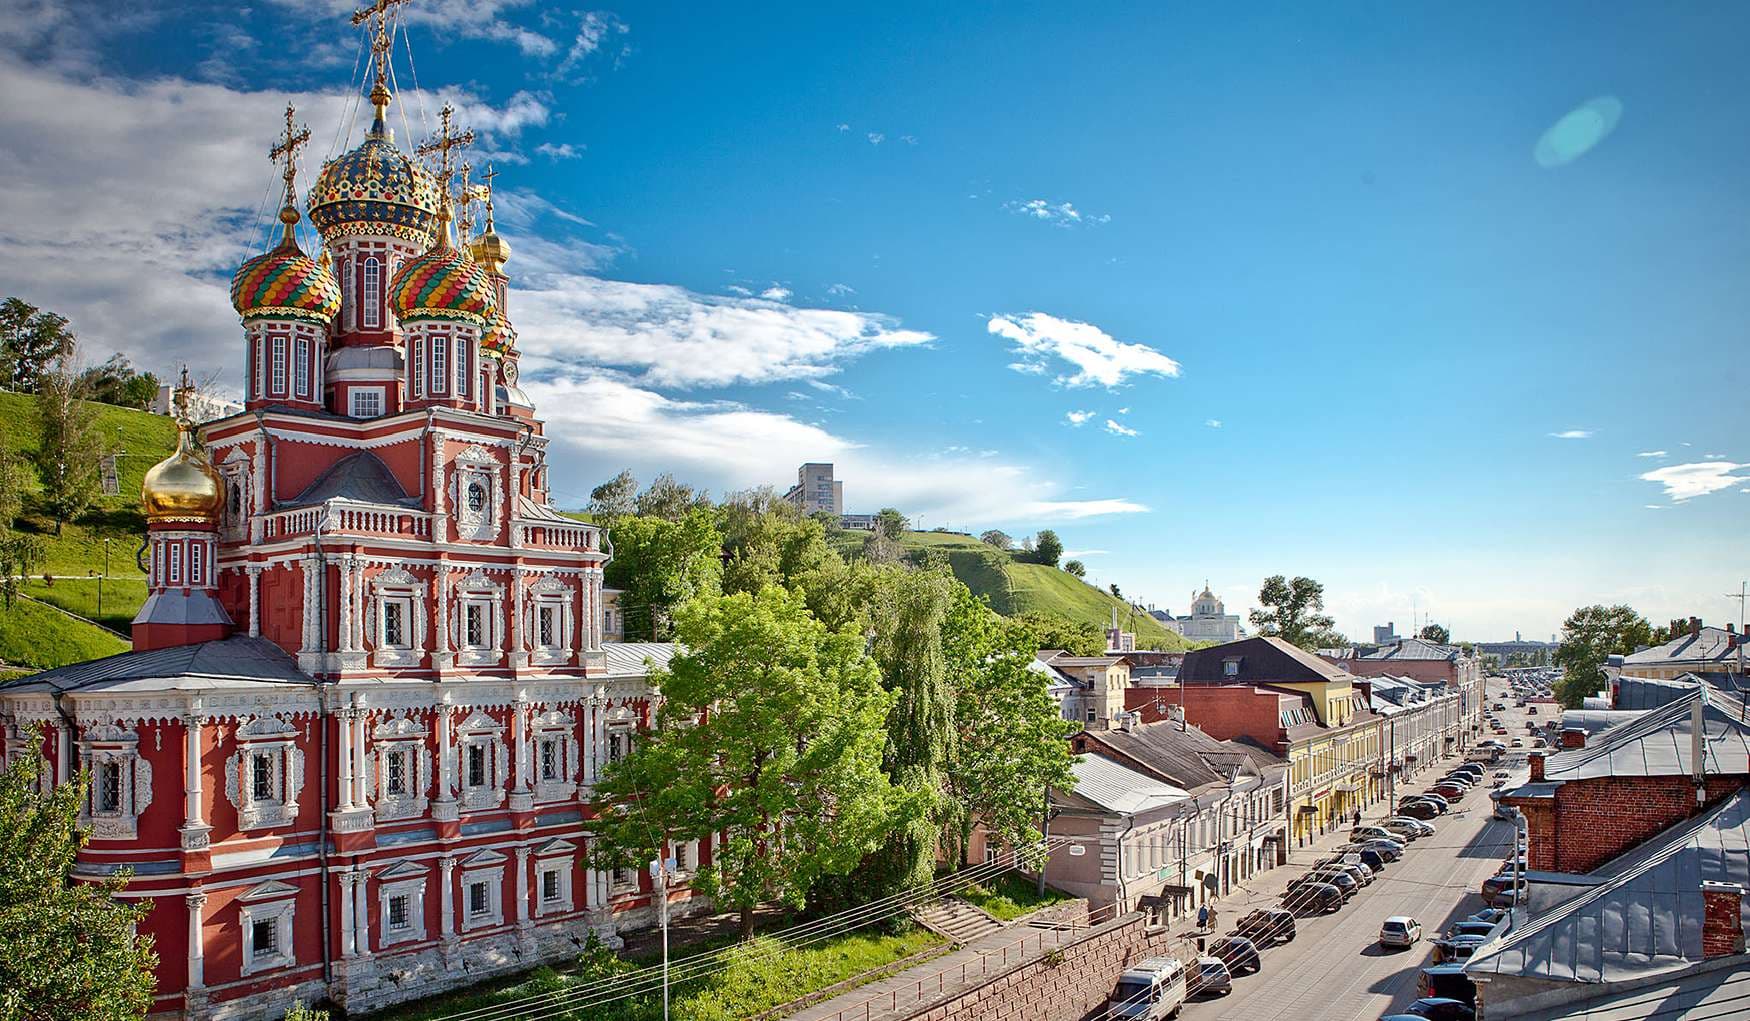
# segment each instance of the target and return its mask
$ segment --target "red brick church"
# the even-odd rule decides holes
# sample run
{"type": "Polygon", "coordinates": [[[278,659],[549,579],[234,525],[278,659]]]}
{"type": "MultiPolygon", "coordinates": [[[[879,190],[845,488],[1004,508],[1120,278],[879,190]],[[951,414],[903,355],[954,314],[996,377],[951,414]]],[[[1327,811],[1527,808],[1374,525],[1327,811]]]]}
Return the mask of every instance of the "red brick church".
{"type": "MultiPolygon", "coordinates": [[[[294,156],[305,139],[287,109],[286,134],[273,151],[286,179],[280,242],[236,271],[231,294],[242,323],[246,410],[196,428],[184,423],[178,451],[146,474],[148,598],[133,624],[133,652],[45,672],[0,690],[6,756],[43,755],[53,784],[91,771],[80,876],[134,872],[124,897],[145,902],[158,956],[156,1015],[189,1018],[276,1017],[290,1001],[330,999],[356,1013],[574,954],[585,938],[649,919],[649,877],[586,868],[594,780],[605,763],[626,752],[651,703],[646,672],[672,655],[671,646],[618,644],[604,633],[603,567],[612,550],[600,528],[561,516],[550,506],[546,435],[519,381],[505,266],[511,250],[494,230],[490,186],[455,189],[453,150],[471,137],[451,132],[447,110],[437,136],[412,155],[398,147],[388,124],[386,3],[376,5],[374,119],[361,144],[320,167],[306,204],[321,245],[314,259],[299,246],[294,156]],[[467,235],[476,207],[484,214],[484,233],[467,235]]],[[[673,849],[682,870],[709,856],[708,846],[673,849]]]]}

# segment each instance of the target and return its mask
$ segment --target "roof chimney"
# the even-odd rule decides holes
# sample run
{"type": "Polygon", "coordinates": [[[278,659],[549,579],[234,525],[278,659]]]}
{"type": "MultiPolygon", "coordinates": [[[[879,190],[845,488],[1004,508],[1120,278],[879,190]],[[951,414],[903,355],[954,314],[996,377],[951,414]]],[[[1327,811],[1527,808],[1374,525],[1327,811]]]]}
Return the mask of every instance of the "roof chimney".
{"type": "Polygon", "coordinates": [[[1704,903],[1704,916],[1702,932],[1702,950],[1705,959],[1745,953],[1745,946],[1741,914],[1744,889],[1740,884],[1712,881],[1702,881],[1701,887],[1704,903]]]}
{"type": "Polygon", "coordinates": [[[1528,757],[1530,768],[1530,782],[1535,783],[1545,782],[1545,753],[1541,750],[1533,750],[1528,757]]]}
{"type": "Polygon", "coordinates": [[[1690,635],[1694,637],[1698,636],[1703,623],[1699,616],[1692,616],[1689,621],[1690,631],[1690,635]]]}
{"type": "Polygon", "coordinates": [[[1562,749],[1584,748],[1586,743],[1586,732],[1578,728],[1570,728],[1562,731],[1560,737],[1562,749]]]}

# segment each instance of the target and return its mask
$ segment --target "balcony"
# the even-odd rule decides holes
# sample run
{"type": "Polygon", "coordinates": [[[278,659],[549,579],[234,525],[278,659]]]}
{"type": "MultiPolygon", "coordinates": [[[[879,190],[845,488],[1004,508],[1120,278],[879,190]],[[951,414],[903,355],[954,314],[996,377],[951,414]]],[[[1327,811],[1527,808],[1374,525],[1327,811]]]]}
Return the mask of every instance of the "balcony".
{"type": "Polygon", "coordinates": [[[314,534],[320,526],[323,536],[336,535],[405,538],[428,540],[432,537],[432,514],[389,505],[331,501],[325,504],[282,511],[263,517],[263,540],[270,541],[314,534]]]}

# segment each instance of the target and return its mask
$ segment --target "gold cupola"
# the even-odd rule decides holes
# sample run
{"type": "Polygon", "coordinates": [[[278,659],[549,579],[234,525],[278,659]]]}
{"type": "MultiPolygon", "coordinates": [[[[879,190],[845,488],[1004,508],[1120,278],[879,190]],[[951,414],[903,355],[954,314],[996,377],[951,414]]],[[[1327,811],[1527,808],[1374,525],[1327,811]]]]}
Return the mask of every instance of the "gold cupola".
{"type": "Polygon", "coordinates": [[[185,369],[182,384],[177,390],[178,444],[175,452],[149,469],[143,478],[141,494],[143,509],[149,523],[217,524],[224,510],[225,496],[221,477],[195,442],[191,426],[187,420],[187,403],[190,390],[185,369]]]}

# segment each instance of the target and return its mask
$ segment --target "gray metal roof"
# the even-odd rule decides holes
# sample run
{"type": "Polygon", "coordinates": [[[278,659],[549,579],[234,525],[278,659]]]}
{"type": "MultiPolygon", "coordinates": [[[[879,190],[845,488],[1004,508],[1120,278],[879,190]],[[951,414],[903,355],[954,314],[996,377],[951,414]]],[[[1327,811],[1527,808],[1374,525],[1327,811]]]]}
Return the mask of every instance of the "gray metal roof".
{"type": "Polygon", "coordinates": [[[609,677],[643,677],[653,668],[666,668],[679,649],[676,643],[620,643],[604,642],[602,646],[605,655],[606,671],[609,677]]]}
{"type": "Polygon", "coordinates": [[[1182,730],[1177,722],[1163,721],[1136,725],[1128,730],[1083,731],[1088,742],[1101,745],[1150,769],[1165,781],[1188,791],[1197,791],[1225,783],[1227,776],[1221,767],[1231,770],[1234,757],[1240,753],[1191,725],[1182,730]]]}
{"type": "Polygon", "coordinates": [[[1593,736],[1616,726],[1631,722],[1639,718],[1646,710],[1602,709],[1590,709],[1576,710],[1570,709],[1563,712],[1561,718],[1561,729],[1578,729],[1585,732],[1589,739],[1593,736]]]}
{"type": "Polygon", "coordinates": [[[1667,980],[1634,987],[1544,1009],[1511,1014],[1518,1021],[1693,1021],[1741,1018],[1750,1015],[1750,965],[1739,959],[1720,959],[1717,964],[1693,969],[1667,980]]]}
{"type": "Polygon", "coordinates": [[[132,682],[191,677],[233,681],[313,685],[317,682],[298,670],[294,658],[266,639],[240,636],[222,640],[136,652],[130,652],[61,667],[19,679],[1,690],[62,692],[89,689],[109,689],[132,682]]]}
{"type": "MultiPolygon", "coordinates": [[[[1732,637],[1725,629],[1717,627],[1702,627],[1696,635],[1684,634],[1669,642],[1623,656],[1624,669],[1639,665],[1668,665],[1681,662],[1707,662],[1711,663],[1736,662],[1739,653],[1732,644],[1732,637]]],[[[1750,660],[1750,650],[1746,650],[1746,658],[1750,660]]]]}
{"type": "Polygon", "coordinates": [[[1545,759],[1544,780],[1558,782],[1609,776],[1657,776],[1688,775],[1692,770],[1691,709],[1698,698],[1704,700],[1705,719],[1704,766],[1707,774],[1750,774],[1750,725],[1741,702],[1710,687],[1697,687],[1689,694],[1658,709],[1649,710],[1633,721],[1604,731],[1584,748],[1563,751],[1545,759]]]}
{"type": "Polygon", "coordinates": [[[418,504],[419,498],[409,496],[390,470],[374,453],[360,452],[342,459],[328,468],[297,496],[281,506],[305,506],[320,503],[331,498],[342,498],[377,504],[418,504]]]}
{"type": "MultiPolygon", "coordinates": [[[[1561,982],[1616,982],[1683,969],[1702,960],[1703,880],[1750,885],[1750,792],[1741,792],[1703,815],[1610,862],[1592,875],[1606,879],[1479,949],[1464,969],[1472,975],[1510,975],[1561,982]]],[[[1750,898],[1743,907],[1750,913],[1750,898]]]]}
{"type": "Polygon", "coordinates": [[[1112,811],[1129,814],[1162,807],[1190,798],[1189,792],[1129,769],[1111,759],[1098,755],[1083,755],[1071,767],[1077,781],[1074,793],[1085,800],[1112,811]]]}
{"type": "Polygon", "coordinates": [[[1456,646],[1439,644],[1418,638],[1404,638],[1395,643],[1380,648],[1360,658],[1370,660],[1421,660],[1444,661],[1455,659],[1462,655],[1462,650],[1456,646]]]}
{"type": "Polygon", "coordinates": [[[1659,708],[1694,691],[1701,681],[1691,673],[1675,679],[1638,677],[1625,674],[1618,677],[1615,686],[1614,708],[1628,710],[1642,710],[1659,708]]]}

